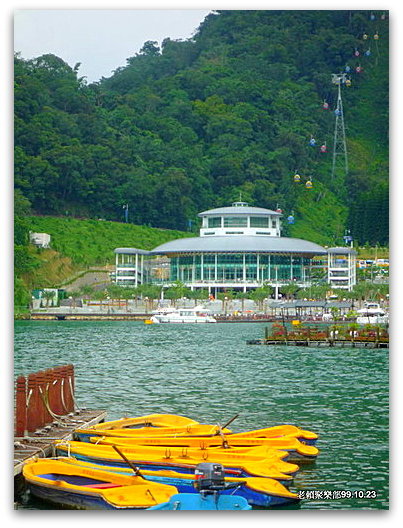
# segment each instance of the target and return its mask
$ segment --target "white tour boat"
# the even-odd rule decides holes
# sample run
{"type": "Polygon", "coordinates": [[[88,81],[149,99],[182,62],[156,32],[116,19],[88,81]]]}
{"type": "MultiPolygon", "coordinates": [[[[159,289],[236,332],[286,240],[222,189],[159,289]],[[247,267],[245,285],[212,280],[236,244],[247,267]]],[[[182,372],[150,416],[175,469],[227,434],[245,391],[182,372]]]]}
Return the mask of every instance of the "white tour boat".
{"type": "Polygon", "coordinates": [[[363,309],[357,310],[358,316],[356,320],[357,324],[386,324],[389,322],[389,318],[387,312],[381,308],[379,304],[370,302],[366,303],[363,309]]]}
{"type": "Polygon", "coordinates": [[[151,323],[215,323],[216,319],[209,314],[205,308],[201,306],[198,306],[194,308],[165,308],[155,311],[150,319],[151,323]]]}

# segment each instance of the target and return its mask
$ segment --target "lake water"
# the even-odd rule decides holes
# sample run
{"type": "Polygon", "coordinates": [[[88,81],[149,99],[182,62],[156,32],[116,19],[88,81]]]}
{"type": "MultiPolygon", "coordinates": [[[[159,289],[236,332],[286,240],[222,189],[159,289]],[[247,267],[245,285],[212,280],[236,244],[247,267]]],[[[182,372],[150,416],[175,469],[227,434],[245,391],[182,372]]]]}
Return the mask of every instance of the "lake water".
{"type": "MultiPolygon", "coordinates": [[[[69,363],[75,364],[77,406],[108,411],[108,419],[157,413],[170,413],[184,415],[205,423],[224,423],[236,414],[240,415],[230,426],[234,432],[286,423],[291,423],[320,434],[317,446],[321,452],[315,464],[301,466],[291,489],[295,491],[309,491],[311,498],[300,502],[299,509],[388,509],[389,468],[388,399],[389,383],[388,350],[256,346],[246,344],[246,340],[264,337],[265,323],[241,323],[190,325],[151,325],[130,321],[16,321],[15,326],[15,376],[69,363]],[[345,489],[365,498],[340,498],[345,489]]],[[[32,509],[41,509],[32,499],[24,507],[32,509]]]]}

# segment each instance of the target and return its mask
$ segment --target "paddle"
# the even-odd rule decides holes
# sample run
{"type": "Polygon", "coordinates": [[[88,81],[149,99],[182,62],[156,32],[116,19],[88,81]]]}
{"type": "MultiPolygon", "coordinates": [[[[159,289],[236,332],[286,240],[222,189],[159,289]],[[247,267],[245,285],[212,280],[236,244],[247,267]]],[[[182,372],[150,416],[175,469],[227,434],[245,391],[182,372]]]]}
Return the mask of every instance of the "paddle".
{"type": "Polygon", "coordinates": [[[136,476],[138,476],[146,480],[145,478],[140,471],[138,467],[133,464],[132,463],[120,450],[116,445],[113,445],[114,450],[119,454],[130,467],[134,472],[136,476]]]}
{"type": "Polygon", "coordinates": [[[235,419],[239,417],[239,414],[237,414],[226,423],[222,426],[222,429],[224,429],[230,425],[235,419]]]}
{"type": "Polygon", "coordinates": [[[228,421],[222,426],[219,424],[217,424],[218,429],[216,433],[213,435],[210,436],[215,436],[220,435],[222,438],[223,434],[222,430],[229,426],[235,419],[239,417],[239,414],[236,414],[235,416],[228,421]]]}

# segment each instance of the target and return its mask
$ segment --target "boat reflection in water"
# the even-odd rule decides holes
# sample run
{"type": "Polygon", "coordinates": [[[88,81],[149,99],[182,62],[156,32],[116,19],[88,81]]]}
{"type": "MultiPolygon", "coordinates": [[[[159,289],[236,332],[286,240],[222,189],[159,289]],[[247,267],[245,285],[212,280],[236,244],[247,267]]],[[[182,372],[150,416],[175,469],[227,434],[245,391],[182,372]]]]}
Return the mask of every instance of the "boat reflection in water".
{"type": "Polygon", "coordinates": [[[163,308],[154,312],[152,316],[149,320],[149,323],[217,323],[216,319],[209,314],[208,310],[201,306],[197,306],[194,308],[182,308],[178,309],[174,308],[163,308]]]}

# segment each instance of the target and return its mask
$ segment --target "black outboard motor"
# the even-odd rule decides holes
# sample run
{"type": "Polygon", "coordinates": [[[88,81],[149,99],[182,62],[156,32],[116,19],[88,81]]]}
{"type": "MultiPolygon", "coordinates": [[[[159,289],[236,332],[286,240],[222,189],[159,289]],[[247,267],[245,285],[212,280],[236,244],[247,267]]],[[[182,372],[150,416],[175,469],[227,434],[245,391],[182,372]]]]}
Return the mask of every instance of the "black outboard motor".
{"type": "Polygon", "coordinates": [[[226,489],[224,467],[218,463],[200,463],[196,466],[195,473],[195,478],[194,487],[201,493],[212,493],[226,489]]]}
{"type": "Polygon", "coordinates": [[[223,465],[218,463],[200,463],[196,466],[195,473],[195,479],[194,486],[198,492],[205,495],[214,494],[218,496],[219,492],[229,489],[239,488],[243,484],[237,483],[225,483],[225,471],[223,465]]]}

